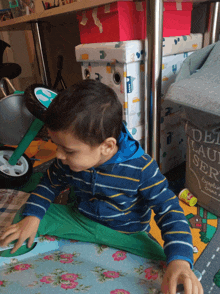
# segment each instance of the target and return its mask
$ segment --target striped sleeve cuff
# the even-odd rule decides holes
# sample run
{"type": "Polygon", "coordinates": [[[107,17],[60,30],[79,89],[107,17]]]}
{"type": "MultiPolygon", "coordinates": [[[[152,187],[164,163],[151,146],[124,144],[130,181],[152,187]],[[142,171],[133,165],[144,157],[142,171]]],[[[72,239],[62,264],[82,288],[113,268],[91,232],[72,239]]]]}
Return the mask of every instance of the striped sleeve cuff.
{"type": "Polygon", "coordinates": [[[177,256],[172,256],[172,257],[167,259],[167,266],[171,261],[178,260],[184,260],[188,262],[189,262],[191,269],[193,269],[193,261],[191,259],[184,256],[176,255],[177,256]]]}

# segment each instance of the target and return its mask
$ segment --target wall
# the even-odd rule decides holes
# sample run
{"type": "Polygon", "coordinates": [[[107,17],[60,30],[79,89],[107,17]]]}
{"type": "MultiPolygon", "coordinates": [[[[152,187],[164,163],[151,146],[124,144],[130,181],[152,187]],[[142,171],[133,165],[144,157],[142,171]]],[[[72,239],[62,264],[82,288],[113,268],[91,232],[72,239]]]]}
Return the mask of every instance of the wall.
{"type": "Polygon", "coordinates": [[[81,72],[81,67],[80,63],[76,62],[75,55],[75,48],[80,42],[78,27],[78,25],[75,13],[71,13],[64,16],[59,16],[52,18],[50,22],[46,22],[42,23],[42,30],[44,42],[44,45],[46,49],[47,60],[51,81],[52,86],[55,81],[57,73],[57,56],[62,55],[64,59],[63,64],[62,76],[64,80],[67,87],[82,79],[81,72]]]}
{"type": "MultiPolygon", "coordinates": [[[[45,53],[52,85],[54,84],[57,72],[57,59],[58,55],[63,55],[64,59],[62,74],[64,80],[67,86],[69,86],[81,79],[81,69],[80,64],[75,61],[75,46],[80,43],[77,20],[76,19],[76,14],[72,13],[55,17],[49,20],[50,22],[46,21],[41,23],[41,30],[43,38],[43,44],[46,49],[44,52],[45,53]]],[[[0,38],[12,46],[4,51],[3,62],[14,62],[19,64],[22,68],[22,72],[20,76],[12,81],[17,90],[24,90],[29,85],[35,83],[41,83],[42,81],[39,72],[39,70],[35,52],[33,37],[31,30],[27,30],[25,31],[18,31],[0,32],[0,38]]],[[[43,9],[40,5],[37,8],[37,10],[43,9]]],[[[0,7],[1,9],[1,2],[0,7]]]]}

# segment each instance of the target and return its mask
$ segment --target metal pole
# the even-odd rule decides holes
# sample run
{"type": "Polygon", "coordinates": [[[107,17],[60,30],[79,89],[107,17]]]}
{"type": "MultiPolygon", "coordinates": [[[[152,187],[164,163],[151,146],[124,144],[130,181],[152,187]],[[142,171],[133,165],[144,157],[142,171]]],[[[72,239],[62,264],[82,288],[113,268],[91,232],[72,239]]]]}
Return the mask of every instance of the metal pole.
{"type": "Polygon", "coordinates": [[[218,26],[218,21],[220,9],[220,2],[217,2],[215,3],[214,4],[213,20],[211,30],[211,44],[216,43],[219,37],[219,32],[217,28],[218,26]]]}
{"type": "Polygon", "coordinates": [[[216,42],[218,40],[219,28],[220,6],[220,2],[216,2],[214,3],[210,3],[209,5],[209,9],[207,22],[206,27],[207,25],[207,30],[204,34],[203,47],[205,47],[216,42]]]}
{"type": "Polygon", "coordinates": [[[145,49],[147,53],[145,64],[146,71],[145,94],[146,99],[145,100],[145,140],[146,152],[152,156],[157,162],[159,165],[160,157],[160,128],[161,96],[161,86],[162,56],[163,23],[163,0],[146,0],[147,33],[145,41],[145,49]]]}
{"type": "Polygon", "coordinates": [[[42,44],[40,32],[39,25],[38,21],[31,23],[31,25],[33,36],[35,48],[37,59],[39,70],[43,84],[47,85],[47,86],[49,85],[48,80],[48,76],[47,74],[45,61],[44,54],[42,47],[42,44]]]}

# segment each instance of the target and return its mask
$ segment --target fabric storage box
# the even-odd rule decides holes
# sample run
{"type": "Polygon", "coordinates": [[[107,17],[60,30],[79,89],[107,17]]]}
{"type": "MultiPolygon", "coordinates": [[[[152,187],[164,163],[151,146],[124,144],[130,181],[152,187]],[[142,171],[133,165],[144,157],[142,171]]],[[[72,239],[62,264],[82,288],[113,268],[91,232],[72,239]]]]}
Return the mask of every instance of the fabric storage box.
{"type": "Polygon", "coordinates": [[[162,68],[161,107],[161,119],[160,146],[160,169],[162,173],[165,173],[184,162],[186,159],[186,136],[184,130],[184,126],[182,122],[181,124],[182,119],[183,109],[182,105],[177,104],[171,101],[165,100],[164,101],[164,97],[170,85],[174,82],[179,71],[183,63],[193,52],[187,52],[183,53],[167,56],[163,56],[162,61],[162,68]]]}
{"type": "Polygon", "coordinates": [[[89,44],[76,46],[76,60],[82,62],[82,71],[83,79],[89,78],[98,80],[114,89],[119,99],[123,106],[123,120],[128,128],[133,128],[143,124],[144,122],[144,43],[141,41],[130,41],[126,42],[120,42],[89,44]]]}
{"type": "MultiPolygon", "coordinates": [[[[86,10],[77,14],[79,24],[80,38],[82,44],[91,43],[110,42],[145,39],[146,33],[146,5],[145,1],[141,2],[123,1],[117,1],[119,2],[109,4],[86,10]]],[[[191,17],[192,5],[191,1],[186,3],[164,3],[163,30],[163,37],[186,35],[189,35],[191,28],[191,17]]]]}
{"type": "Polygon", "coordinates": [[[160,132],[160,169],[162,173],[165,173],[184,162],[186,159],[186,136],[184,130],[184,125],[181,119],[182,117],[182,111],[178,111],[167,116],[161,117],[160,132]]]}
{"type": "Polygon", "coordinates": [[[164,97],[170,85],[175,82],[176,77],[185,59],[194,52],[186,52],[184,53],[171,55],[169,56],[164,56],[162,60],[162,79],[161,96],[161,122],[160,129],[161,127],[160,136],[160,169],[163,174],[169,171],[173,168],[183,163],[186,159],[186,136],[184,130],[184,125],[181,123],[182,119],[183,109],[182,105],[177,104],[171,101],[165,100],[164,101],[164,97]]]}
{"type": "Polygon", "coordinates": [[[176,79],[175,83],[170,86],[165,98],[168,100],[184,106],[185,110],[186,129],[187,139],[187,152],[186,175],[186,186],[198,199],[198,204],[220,217],[220,177],[219,166],[220,162],[219,158],[220,150],[220,102],[219,98],[220,88],[220,43],[219,41],[195,52],[186,59],[176,79]]]}
{"type": "Polygon", "coordinates": [[[198,204],[219,217],[220,217],[220,147],[220,129],[204,130],[187,121],[185,128],[187,139],[186,182],[185,186],[189,189],[192,194],[198,199],[198,204]]]}

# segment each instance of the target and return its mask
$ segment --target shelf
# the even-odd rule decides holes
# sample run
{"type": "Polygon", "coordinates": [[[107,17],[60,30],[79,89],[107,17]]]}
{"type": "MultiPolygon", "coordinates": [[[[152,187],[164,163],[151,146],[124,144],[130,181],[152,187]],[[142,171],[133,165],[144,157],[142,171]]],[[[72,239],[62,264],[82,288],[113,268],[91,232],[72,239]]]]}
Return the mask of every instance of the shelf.
{"type": "MultiPolygon", "coordinates": [[[[59,7],[46,10],[43,10],[43,4],[42,7],[42,11],[40,12],[28,15],[1,22],[0,23],[0,31],[13,30],[24,30],[30,22],[49,19],[49,18],[67,13],[75,12],[81,10],[87,9],[93,7],[107,4],[119,1],[120,0],[83,0],[69,4],[63,5],[59,7]]],[[[190,3],[190,1],[198,3],[199,2],[215,2],[218,0],[209,0],[211,1],[203,0],[189,0],[190,3]]],[[[176,2],[173,0],[164,0],[164,2],[176,2]]],[[[131,1],[133,0],[129,0],[127,1],[131,1]]]]}
{"type": "Polygon", "coordinates": [[[76,2],[69,4],[63,5],[59,7],[46,10],[42,10],[41,12],[31,14],[5,21],[1,22],[0,23],[0,31],[17,30],[24,30],[30,22],[49,19],[49,18],[67,13],[75,12],[81,10],[87,9],[88,8],[107,4],[119,1],[120,0],[81,0],[80,2],[76,2]]]}

